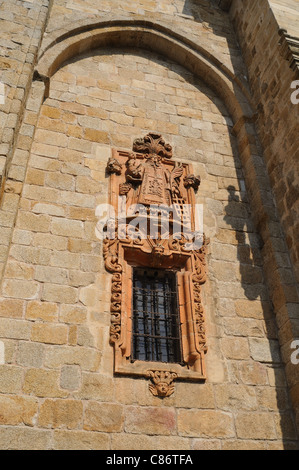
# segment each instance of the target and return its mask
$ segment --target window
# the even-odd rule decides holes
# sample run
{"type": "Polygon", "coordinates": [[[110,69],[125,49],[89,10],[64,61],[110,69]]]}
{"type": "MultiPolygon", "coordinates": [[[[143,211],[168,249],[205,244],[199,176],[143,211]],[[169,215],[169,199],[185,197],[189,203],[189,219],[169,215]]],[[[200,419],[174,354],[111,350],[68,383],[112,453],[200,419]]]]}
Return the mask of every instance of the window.
{"type": "Polygon", "coordinates": [[[114,374],[149,378],[153,382],[150,389],[154,395],[167,396],[173,392],[173,379],[200,381],[205,380],[205,364],[204,357],[207,351],[204,314],[201,289],[206,280],[206,257],[208,242],[204,236],[201,245],[187,242],[185,228],[189,225],[194,238],[198,237],[195,221],[195,195],[201,179],[194,175],[191,165],[172,160],[172,149],[159,134],[151,133],[143,138],[134,140],[133,152],[113,149],[106,168],[110,182],[109,201],[111,209],[107,225],[110,234],[103,240],[103,253],[106,270],[111,273],[111,313],[110,342],[114,348],[114,374]],[[168,230],[163,230],[166,217],[168,230]]]}
{"type": "Polygon", "coordinates": [[[132,360],[139,360],[172,363],[178,363],[182,362],[181,345],[180,320],[179,316],[176,279],[175,273],[170,271],[135,269],[133,271],[133,309],[132,360]]]}

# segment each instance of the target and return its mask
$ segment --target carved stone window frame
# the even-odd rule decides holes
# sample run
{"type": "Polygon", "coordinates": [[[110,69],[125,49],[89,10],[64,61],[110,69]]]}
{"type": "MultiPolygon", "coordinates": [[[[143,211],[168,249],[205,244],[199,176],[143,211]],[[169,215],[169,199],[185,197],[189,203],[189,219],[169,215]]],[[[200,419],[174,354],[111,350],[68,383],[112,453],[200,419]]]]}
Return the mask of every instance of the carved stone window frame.
{"type": "MultiPolygon", "coordinates": [[[[150,378],[153,383],[150,388],[153,394],[169,396],[173,379],[200,381],[206,380],[206,374],[204,357],[207,351],[205,331],[205,321],[201,295],[201,286],[206,282],[206,264],[205,259],[208,243],[204,236],[198,248],[192,250],[186,249],[185,240],[175,240],[171,231],[169,239],[161,240],[121,238],[116,226],[115,237],[105,238],[103,249],[106,269],[112,274],[111,297],[111,318],[110,341],[114,348],[114,373],[118,375],[136,376],[150,378]],[[133,269],[138,267],[155,268],[175,271],[177,280],[183,363],[150,362],[131,359],[132,336],[132,283],[133,269]]],[[[124,196],[133,203],[141,202],[146,204],[151,202],[151,198],[164,199],[178,200],[182,204],[187,203],[191,209],[191,226],[193,231],[195,226],[194,210],[195,200],[194,192],[200,184],[200,178],[194,176],[192,166],[188,164],[178,164],[172,160],[172,148],[164,142],[161,135],[152,133],[134,142],[133,152],[113,149],[112,156],[107,163],[107,172],[110,177],[109,204],[118,212],[119,195],[124,196]],[[151,176],[151,171],[158,175],[156,179],[151,176]],[[150,186],[154,191],[149,194],[150,186]],[[157,184],[161,186],[154,190],[157,184]],[[165,184],[167,188],[161,188],[165,184]]]]}

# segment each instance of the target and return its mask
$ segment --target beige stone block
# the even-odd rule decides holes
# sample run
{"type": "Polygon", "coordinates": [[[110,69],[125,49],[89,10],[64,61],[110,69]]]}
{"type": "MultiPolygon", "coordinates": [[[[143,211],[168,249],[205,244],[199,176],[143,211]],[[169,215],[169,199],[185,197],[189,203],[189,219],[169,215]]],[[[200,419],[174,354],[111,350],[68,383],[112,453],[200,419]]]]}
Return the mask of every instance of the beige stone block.
{"type": "Polygon", "coordinates": [[[86,128],[84,132],[84,138],[90,141],[95,142],[106,144],[109,144],[110,142],[109,136],[108,136],[107,132],[86,128]]]}
{"type": "Polygon", "coordinates": [[[76,253],[70,253],[66,251],[65,252],[61,252],[53,253],[51,259],[51,265],[54,266],[71,269],[79,269],[80,265],[80,255],[76,253]]]}
{"type": "Polygon", "coordinates": [[[171,435],[176,433],[176,419],[175,410],[171,408],[142,407],[130,406],[125,409],[126,414],[125,427],[126,432],[139,434],[160,435],[171,435]]]}
{"type": "Polygon", "coordinates": [[[63,207],[56,205],[52,204],[40,203],[33,203],[32,207],[32,211],[35,213],[52,215],[57,216],[65,216],[65,211],[63,207]]]}
{"type": "Polygon", "coordinates": [[[55,284],[51,284],[45,283],[43,286],[42,296],[41,299],[46,301],[60,303],[73,304],[77,302],[78,298],[78,292],[75,288],[67,286],[63,286],[55,284]]]}
{"type": "Polygon", "coordinates": [[[102,265],[103,260],[102,256],[92,255],[84,255],[84,253],[81,257],[81,269],[88,272],[89,271],[97,273],[99,272],[102,265]]]}
{"type": "Polygon", "coordinates": [[[227,411],[236,410],[257,410],[257,401],[255,387],[251,386],[245,386],[241,384],[223,384],[214,386],[216,404],[217,408],[227,411]]]}
{"type": "Polygon", "coordinates": [[[217,280],[229,282],[228,281],[232,282],[237,280],[236,279],[235,271],[238,264],[236,263],[225,261],[219,261],[213,260],[210,265],[211,266],[210,271],[211,275],[215,276],[217,280]]]}
{"type": "Polygon", "coordinates": [[[41,323],[35,323],[32,325],[31,336],[31,340],[47,344],[66,344],[68,339],[68,327],[65,325],[57,325],[41,323]]]}
{"type": "Polygon", "coordinates": [[[80,389],[76,394],[76,398],[80,398],[82,400],[88,400],[107,401],[111,400],[114,396],[114,383],[112,378],[101,374],[91,373],[82,373],[82,385],[80,389]]]}
{"type": "Polygon", "coordinates": [[[21,300],[9,299],[1,299],[0,302],[0,317],[17,318],[22,318],[23,316],[25,303],[21,300]]]}
{"type": "Polygon", "coordinates": [[[38,411],[38,400],[30,397],[18,397],[10,395],[0,395],[0,425],[21,425],[34,426],[35,422],[35,417],[38,411]]]}
{"type": "Polygon", "coordinates": [[[230,414],[219,411],[179,410],[178,413],[178,431],[182,436],[209,438],[230,438],[235,437],[234,425],[232,416],[230,414]]]}
{"type": "Polygon", "coordinates": [[[264,322],[251,319],[229,318],[224,318],[223,321],[224,330],[226,335],[231,336],[257,337],[264,337],[265,333],[264,328],[264,322]]]}
{"type": "Polygon", "coordinates": [[[9,261],[7,264],[5,273],[5,277],[13,279],[19,279],[28,280],[33,279],[34,268],[31,266],[26,265],[28,264],[13,261],[9,261]]]}
{"type": "Polygon", "coordinates": [[[93,250],[93,245],[90,241],[78,239],[68,239],[68,251],[75,253],[86,254],[91,253],[93,250]]]}
{"type": "Polygon", "coordinates": [[[47,215],[41,214],[43,215],[38,215],[25,211],[20,211],[18,217],[16,225],[19,229],[27,230],[37,232],[49,232],[50,228],[51,218],[47,215]]]}
{"type": "Polygon", "coordinates": [[[60,147],[67,147],[68,143],[68,139],[63,133],[46,130],[41,129],[37,129],[36,133],[35,134],[35,139],[37,143],[45,144],[60,147]]]}
{"type": "Polygon", "coordinates": [[[276,439],[276,432],[274,420],[272,414],[268,413],[259,413],[239,413],[236,417],[235,421],[237,436],[242,439],[276,439]]]}
{"type": "Polygon", "coordinates": [[[16,362],[20,365],[33,368],[38,368],[42,366],[44,355],[44,348],[45,348],[43,344],[35,343],[27,341],[22,341],[18,343],[17,356],[16,362]]]}
{"type": "Polygon", "coordinates": [[[47,171],[59,171],[61,167],[61,162],[58,161],[54,159],[38,155],[31,154],[30,163],[31,167],[34,168],[47,171]]]}
{"type": "Polygon", "coordinates": [[[48,266],[36,266],[35,271],[34,279],[41,282],[46,282],[56,284],[68,284],[69,281],[68,276],[68,272],[66,269],[48,266]]]}
{"type": "Polygon", "coordinates": [[[100,403],[89,401],[85,409],[84,418],[84,430],[90,431],[115,432],[121,432],[123,428],[124,419],[123,408],[121,405],[108,403],[100,403]]]}
{"type": "Polygon", "coordinates": [[[41,115],[53,119],[61,119],[62,115],[62,111],[57,108],[51,107],[52,106],[43,105],[41,109],[41,115]]]}
{"type": "Polygon", "coordinates": [[[63,190],[69,190],[71,191],[75,189],[75,184],[74,177],[70,175],[56,172],[48,172],[45,178],[45,184],[50,187],[63,190]]]}
{"type": "Polygon", "coordinates": [[[12,238],[12,242],[16,244],[17,245],[27,245],[27,246],[32,244],[33,234],[27,230],[20,230],[16,228],[15,227],[12,238]]]}
{"type": "Polygon", "coordinates": [[[269,450],[269,445],[266,441],[250,440],[230,440],[228,441],[223,441],[222,446],[222,450],[231,451],[235,450],[244,451],[250,451],[248,450],[256,451],[260,451],[269,450]]]}
{"type": "Polygon", "coordinates": [[[0,443],[1,449],[6,450],[41,450],[47,450],[52,448],[52,436],[50,431],[33,429],[28,427],[2,427],[0,430],[0,443]]]}
{"type": "Polygon", "coordinates": [[[66,429],[77,429],[81,427],[83,419],[83,403],[79,401],[75,400],[54,400],[46,399],[40,408],[38,424],[41,427],[59,429],[59,428],[66,429]]]}
{"type": "Polygon", "coordinates": [[[99,298],[99,293],[95,286],[89,286],[82,288],[80,291],[79,299],[84,305],[88,307],[92,307],[96,306],[97,303],[99,298]]]}
{"type": "Polygon", "coordinates": [[[66,127],[65,123],[61,120],[55,119],[50,119],[46,117],[42,116],[40,116],[38,123],[38,128],[61,133],[66,133],[66,127]]]}
{"type": "Polygon", "coordinates": [[[4,194],[2,198],[2,210],[15,213],[17,211],[19,204],[19,199],[20,199],[19,195],[15,194],[5,193],[4,194]]]}
{"type": "Polygon", "coordinates": [[[35,299],[38,294],[40,287],[39,283],[27,280],[16,280],[11,279],[4,281],[2,292],[5,297],[12,297],[18,299],[35,299]]]}
{"type": "Polygon", "coordinates": [[[82,221],[76,220],[66,219],[53,217],[52,221],[51,232],[55,235],[72,237],[79,238],[83,238],[84,236],[84,226],[82,221]]]}
{"type": "Polygon", "coordinates": [[[257,387],[257,397],[260,410],[264,410],[275,411],[280,410],[282,411],[288,409],[288,399],[287,394],[285,388],[273,387],[257,387]]]}
{"type": "Polygon", "coordinates": [[[239,299],[235,301],[235,306],[237,315],[241,317],[248,318],[263,320],[266,318],[268,318],[271,313],[270,306],[267,302],[253,301],[249,301],[245,299],[239,299]]]}
{"type": "Polygon", "coordinates": [[[248,360],[250,357],[248,342],[247,338],[235,337],[226,337],[221,340],[223,354],[227,359],[242,360],[248,360]]]}
{"type": "Polygon", "coordinates": [[[77,431],[55,430],[53,439],[54,445],[54,449],[59,450],[110,450],[110,435],[104,433],[81,431],[77,431]]]}
{"type": "Polygon", "coordinates": [[[66,365],[61,368],[60,383],[60,388],[72,391],[76,390],[80,387],[81,381],[81,371],[79,366],[77,365],[66,365]]]}
{"type": "Polygon", "coordinates": [[[79,365],[83,371],[95,372],[99,370],[102,354],[101,352],[93,348],[87,348],[80,346],[62,346],[55,346],[47,348],[47,351],[45,357],[44,366],[48,368],[55,369],[62,367],[66,364],[71,365],[79,365]]]}
{"type": "Polygon", "coordinates": [[[7,394],[20,394],[22,386],[23,380],[24,370],[20,367],[13,366],[4,364],[6,365],[0,365],[0,393],[7,394]]]}
{"type": "Polygon", "coordinates": [[[67,148],[61,148],[59,151],[59,160],[66,162],[72,163],[81,164],[83,163],[85,154],[79,151],[71,150],[67,148]]]}
{"type": "MultiPolygon", "coordinates": [[[[74,346],[78,344],[79,344],[78,339],[78,329],[77,325],[70,325],[69,327],[68,340],[68,344],[74,346]]],[[[90,344],[87,345],[90,346],[90,344]]]]}
{"type": "Polygon", "coordinates": [[[263,338],[249,338],[249,343],[251,355],[252,359],[261,362],[265,362],[270,363],[272,362],[280,364],[281,360],[278,341],[274,340],[270,340],[263,338]]]}
{"type": "Polygon", "coordinates": [[[68,244],[68,240],[66,237],[58,236],[50,234],[45,234],[37,233],[35,234],[34,235],[33,242],[33,246],[45,248],[50,249],[48,250],[65,251],[67,248],[68,244]]]}
{"type": "Polygon", "coordinates": [[[0,318],[0,337],[7,338],[17,339],[21,340],[22,339],[27,340],[30,338],[30,334],[31,326],[30,322],[18,319],[4,318],[0,318]]]}
{"type": "Polygon", "coordinates": [[[55,140],[54,140],[51,145],[50,145],[43,143],[37,142],[35,141],[32,146],[32,152],[33,154],[42,156],[47,157],[52,159],[56,159],[58,156],[59,147],[56,146],[56,144],[55,140]]]}
{"type": "Polygon", "coordinates": [[[43,186],[45,181],[45,172],[39,169],[32,168],[28,168],[26,176],[26,183],[28,184],[32,184],[36,185],[43,186]]]}
{"type": "Polygon", "coordinates": [[[91,194],[96,194],[102,191],[102,185],[99,181],[95,181],[95,180],[89,177],[85,176],[78,176],[76,182],[76,191],[80,193],[91,194]]]}
{"type": "Polygon", "coordinates": [[[23,390],[25,394],[32,394],[37,397],[44,398],[65,398],[68,394],[67,392],[60,389],[58,385],[59,383],[59,371],[52,370],[38,369],[34,368],[26,370],[25,375],[23,386],[23,390]]]}
{"type": "Polygon", "coordinates": [[[194,439],[192,443],[192,450],[197,451],[210,451],[221,450],[221,441],[219,440],[205,439],[194,439]]]}
{"type": "Polygon", "coordinates": [[[61,305],[60,308],[60,313],[59,317],[60,321],[64,323],[77,324],[81,324],[85,322],[87,317],[87,310],[85,307],[76,305],[61,305]]]}
{"type": "Polygon", "coordinates": [[[73,137],[69,137],[69,140],[68,147],[70,150],[74,150],[88,154],[90,154],[92,150],[92,144],[93,146],[91,135],[90,133],[89,135],[91,139],[90,140],[80,139],[73,137]]]}
{"type": "Polygon", "coordinates": [[[214,390],[211,384],[197,384],[178,382],[175,386],[175,401],[176,407],[181,408],[200,408],[211,409],[215,408],[214,390]]]}
{"type": "Polygon", "coordinates": [[[213,243],[212,242],[210,249],[210,251],[213,257],[217,260],[226,261],[230,262],[239,260],[238,259],[237,252],[237,248],[238,247],[225,244],[213,243]]]}
{"type": "Polygon", "coordinates": [[[245,361],[240,364],[240,376],[243,383],[250,385],[268,385],[268,380],[267,367],[264,365],[257,362],[251,361],[245,361]]]}

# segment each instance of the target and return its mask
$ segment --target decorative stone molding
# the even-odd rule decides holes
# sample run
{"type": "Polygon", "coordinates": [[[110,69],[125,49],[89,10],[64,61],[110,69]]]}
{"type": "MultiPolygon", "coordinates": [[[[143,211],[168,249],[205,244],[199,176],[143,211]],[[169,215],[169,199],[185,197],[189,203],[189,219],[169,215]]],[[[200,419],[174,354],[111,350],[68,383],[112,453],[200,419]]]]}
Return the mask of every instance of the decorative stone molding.
{"type": "Polygon", "coordinates": [[[279,43],[281,47],[281,55],[285,57],[290,63],[290,68],[295,71],[299,72],[299,38],[289,35],[285,29],[280,29],[279,32],[281,38],[279,43]]]}
{"type": "Polygon", "coordinates": [[[165,384],[170,377],[184,379],[201,380],[205,379],[204,355],[207,351],[205,332],[205,322],[201,294],[201,289],[206,280],[206,264],[205,259],[209,242],[205,237],[195,231],[195,198],[194,191],[200,185],[200,178],[194,176],[191,165],[177,163],[172,160],[172,147],[165,142],[160,134],[150,133],[143,138],[135,140],[132,152],[114,150],[107,164],[107,172],[110,176],[110,203],[118,217],[118,222],[107,220],[106,230],[108,238],[104,239],[103,252],[106,270],[112,273],[110,341],[114,348],[115,357],[114,368],[115,373],[148,377],[149,371],[161,371],[160,376],[157,372],[150,378],[155,379],[151,391],[158,396],[169,396],[172,389],[170,381],[167,391],[165,384]],[[183,362],[170,364],[132,360],[132,285],[133,269],[138,267],[172,270],[176,273],[181,330],[182,356],[183,362]],[[167,237],[162,234],[167,220],[168,226],[167,237]],[[190,221],[190,233],[186,230],[187,222],[186,213],[190,221]],[[154,228],[154,235],[150,232],[149,228],[154,228]],[[156,381],[160,377],[160,386],[156,381]]]}

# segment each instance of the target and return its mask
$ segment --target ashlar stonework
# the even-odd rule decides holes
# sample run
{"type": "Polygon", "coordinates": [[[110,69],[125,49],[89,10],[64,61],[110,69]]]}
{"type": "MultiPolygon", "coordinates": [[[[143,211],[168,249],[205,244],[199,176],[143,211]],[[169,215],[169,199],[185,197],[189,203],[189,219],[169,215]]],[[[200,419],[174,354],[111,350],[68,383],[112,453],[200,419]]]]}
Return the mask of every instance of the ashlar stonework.
{"type": "Polygon", "coordinates": [[[298,105],[291,103],[292,83],[298,80],[298,6],[296,0],[235,0],[229,1],[209,0],[86,0],[2,0],[0,7],[0,151],[0,449],[219,450],[265,450],[298,449],[299,411],[299,366],[294,359],[293,343],[299,339],[298,148],[298,105]],[[178,284],[185,356],[183,363],[129,361],[132,330],[129,319],[132,281],[129,272],[138,257],[140,264],[165,267],[166,254],[173,258],[168,267],[180,273],[182,282],[178,284]],[[176,202],[203,205],[203,240],[201,251],[186,255],[175,239],[169,244],[126,245],[117,239],[102,240],[98,235],[97,207],[115,200],[119,196],[147,205],[150,192],[154,203],[176,202]],[[148,144],[164,150],[149,153],[148,144]],[[122,251],[112,253],[117,242],[122,251]]]}

